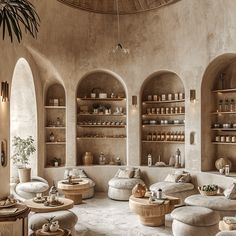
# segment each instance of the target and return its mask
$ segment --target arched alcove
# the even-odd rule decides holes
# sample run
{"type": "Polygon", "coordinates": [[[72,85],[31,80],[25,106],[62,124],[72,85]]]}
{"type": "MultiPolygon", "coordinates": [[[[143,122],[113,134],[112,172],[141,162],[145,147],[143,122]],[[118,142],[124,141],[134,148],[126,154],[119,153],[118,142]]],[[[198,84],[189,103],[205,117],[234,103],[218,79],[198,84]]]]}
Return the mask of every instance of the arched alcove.
{"type": "Polygon", "coordinates": [[[159,71],[149,76],[144,82],[141,89],[141,102],[142,100],[141,108],[141,149],[141,165],[148,165],[148,154],[151,154],[152,158],[152,165],[154,165],[158,162],[164,162],[168,167],[169,163],[170,157],[175,156],[178,147],[181,153],[181,166],[184,167],[185,139],[185,110],[184,106],[185,106],[184,86],[181,79],[174,73],[169,71],[159,71]]]}
{"type": "Polygon", "coordinates": [[[45,167],[58,167],[65,166],[66,160],[66,105],[66,100],[65,89],[59,82],[54,82],[50,84],[45,88],[45,142],[46,146],[45,151],[45,167]]]}
{"type": "Polygon", "coordinates": [[[209,171],[216,170],[215,165],[215,161],[219,158],[224,157],[229,158],[232,162],[232,171],[236,171],[236,154],[235,156],[236,148],[236,109],[235,105],[236,97],[236,54],[228,53],[217,57],[207,67],[203,77],[201,88],[201,95],[202,99],[201,104],[201,140],[202,144],[201,157],[201,167],[203,171],[209,171]],[[231,102],[233,108],[231,109],[231,102]]]}
{"type": "Polygon", "coordinates": [[[107,164],[119,164],[126,165],[127,161],[126,160],[126,116],[127,112],[126,97],[126,91],[120,77],[116,76],[115,73],[104,70],[96,70],[85,75],[80,81],[77,88],[77,165],[85,165],[90,163],[83,161],[84,152],[91,152],[93,155],[93,162],[90,164],[98,164],[102,165],[107,164]],[[106,159],[104,163],[99,159],[101,152],[104,153],[106,159]],[[120,157],[120,163],[115,161],[120,157]]]}
{"type": "MultiPolygon", "coordinates": [[[[13,73],[11,90],[10,105],[10,137],[11,143],[14,136],[19,136],[22,138],[26,138],[31,135],[35,141],[36,151],[31,157],[30,162],[31,170],[32,175],[37,175],[37,165],[38,161],[37,144],[38,143],[37,136],[37,107],[35,89],[34,81],[31,69],[28,63],[25,58],[20,58],[17,62],[13,73]]],[[[17,167],[11,164],[10,173],[12,181],[18,176],[17,171],[17,167]]],[[[10,147],[10,155],[13,156],[13,149],[11,144],[10,147]]]]}

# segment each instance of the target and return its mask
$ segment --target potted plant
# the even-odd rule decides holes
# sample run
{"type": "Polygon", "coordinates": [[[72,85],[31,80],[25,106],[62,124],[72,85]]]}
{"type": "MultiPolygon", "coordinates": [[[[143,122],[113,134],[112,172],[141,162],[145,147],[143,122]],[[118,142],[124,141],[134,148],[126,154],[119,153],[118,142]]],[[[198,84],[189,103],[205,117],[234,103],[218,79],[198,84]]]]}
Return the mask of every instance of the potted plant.
{"type": "Polygon", "coordinates": [[[14,165],[15,163],[18,167],[18,170],[20,182],[29,182],[31,178],[31,168],[28,167],[29,163],[29,160],[31,156],[36,150],[34,143],[34,138],[33,140],[32,136],[29,136],[25,139],[22,138],[18,136],[14,136],[13,140],[12,141],[12,145],[14,149],[14,153],[12,157],[13,163],[14,165]]]}

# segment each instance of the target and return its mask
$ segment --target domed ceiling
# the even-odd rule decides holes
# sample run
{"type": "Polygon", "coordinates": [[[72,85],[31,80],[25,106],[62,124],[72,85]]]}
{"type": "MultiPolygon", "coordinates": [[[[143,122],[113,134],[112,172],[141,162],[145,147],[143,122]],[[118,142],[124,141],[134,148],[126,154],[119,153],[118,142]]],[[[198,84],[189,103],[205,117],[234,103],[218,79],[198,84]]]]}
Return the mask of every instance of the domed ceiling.
{"type": "Polygon", "coordinates": [[[107,14],[117,14],[117,2],[115,1],[118,1],[119,9],[119,14],[130,14],[142,12],[162,7],[163,6],[174,3],[181,0],[57,0],[60,2],[73,7],[84,10],[98,13],[107,14]]]}

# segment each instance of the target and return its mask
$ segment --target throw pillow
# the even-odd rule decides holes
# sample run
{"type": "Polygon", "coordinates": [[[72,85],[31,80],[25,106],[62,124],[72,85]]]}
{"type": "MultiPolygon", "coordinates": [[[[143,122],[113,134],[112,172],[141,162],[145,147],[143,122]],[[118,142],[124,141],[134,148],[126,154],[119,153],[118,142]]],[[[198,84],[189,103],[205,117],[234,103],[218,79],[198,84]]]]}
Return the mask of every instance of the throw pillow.
{"type": "Polygon", "coordinates": [[[178,180],[179,183],[190,183],[191,181],[191,177],[190,173],[186,173],[188,172],[185,173],[184,172],[178,180]]]}
{"type": "Polygon", "coordinates": [[[139,168],[134,168],[134,174],[133,178],[137,178],[140,179],[141,177],[141,172],[139,168]]]}
{"type": "Polygon", "coordinates": [[[178,181],[181,177],[183,175],[179,174],[168,174],[164,181],[169,182],[174,182],[172,183],[178,182],[178,181]]]}
{"type": "Polygon", "coordinates": [[[224,194],[226,198],[231,199],[236,199],[236,183],[233,183],[229,188],[224,191],[224,194]]]}
{"type": "Polygon", "coordinates": [[[134,175],[134,171],[130,169],[126,169],[124,170],[120,169],[120,170],[117,177],[120,178],[132,178],[134,175]]]}
{"type": "Polygon", "coordinates": [[[87,176],[85,172],[83,171],[85,170],[79,169],[73,169],[71,175],[72,173],[72,177],[75,178],[87,178],[87,176]]]}

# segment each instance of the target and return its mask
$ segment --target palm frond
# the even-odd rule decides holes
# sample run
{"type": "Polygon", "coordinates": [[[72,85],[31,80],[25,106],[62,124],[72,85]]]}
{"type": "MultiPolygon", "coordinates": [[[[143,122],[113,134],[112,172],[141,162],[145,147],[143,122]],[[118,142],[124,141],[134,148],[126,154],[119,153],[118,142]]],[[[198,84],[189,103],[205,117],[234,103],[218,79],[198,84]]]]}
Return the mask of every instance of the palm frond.
{"type": "Polygon", "coordinates": [[[6,31],[8,31],[8,34],[11,40],[12,43],[14,34],[15,35],[19,43],[22,39],[22,33],[21,26],[23,26],[25,30],[26,34],[28,31],[32,37],[35,38],[37,37],[38,30],[40,19],[35,9],[34,5],[27,0],[0,0],[0,27],[2,27],[3,39],[4,40],[5,39],[6,31]]]}

